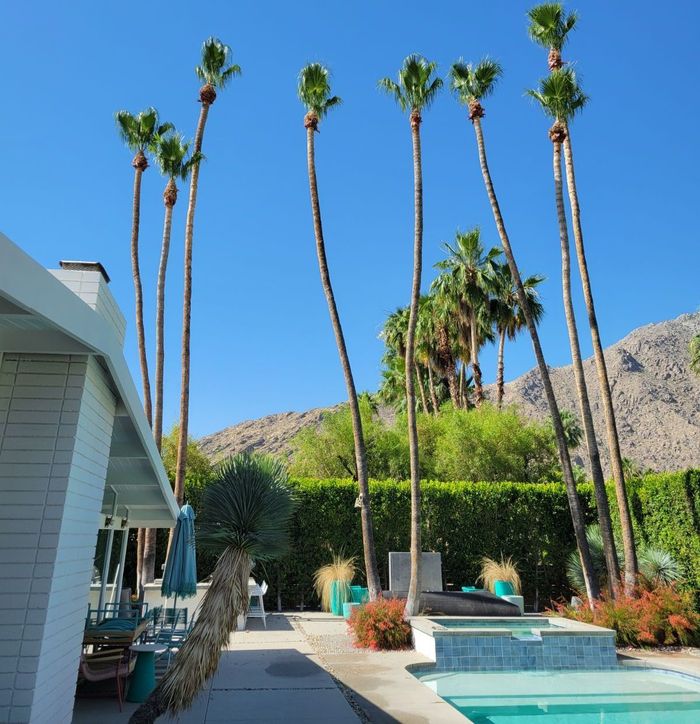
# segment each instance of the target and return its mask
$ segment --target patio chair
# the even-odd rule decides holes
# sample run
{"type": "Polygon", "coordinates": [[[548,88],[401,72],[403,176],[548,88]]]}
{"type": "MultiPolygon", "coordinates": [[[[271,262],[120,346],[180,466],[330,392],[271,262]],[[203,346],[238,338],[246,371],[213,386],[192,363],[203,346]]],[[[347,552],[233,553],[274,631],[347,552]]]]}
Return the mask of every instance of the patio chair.
{"type": "Polygon", "coordinates": [[[173,626],[162,626],[157,632],[154,637],[148,639],[148,643],[160,644],[166,649],[156,656],[156,663],[160,662],[163,657],[167,657],[166,667],[170,665],[171,658],[182,646],[191,632],[194,622],[194,617],[185,627],[176,628],[173,626]]]}
{"type": "Polygon", "coordinates": [[[135,663],[135,659],[128,648],[105,648],[94,652],[81,654],[79,669],[79,679],[92,683],[100,682],[115,679],[116,692],[120,711],[122,711],[127,678],[133,670],[135,663]]]}
{"type": "Polygon", "coordinates": [[[263,598],[268,589],[268,584],[264,581],[259,585],[259,589],[250,599],[249,609],[247,614],[248,618],[262,618],[264,627],[266,628],[266,614],[264,607],[263,598]]]}

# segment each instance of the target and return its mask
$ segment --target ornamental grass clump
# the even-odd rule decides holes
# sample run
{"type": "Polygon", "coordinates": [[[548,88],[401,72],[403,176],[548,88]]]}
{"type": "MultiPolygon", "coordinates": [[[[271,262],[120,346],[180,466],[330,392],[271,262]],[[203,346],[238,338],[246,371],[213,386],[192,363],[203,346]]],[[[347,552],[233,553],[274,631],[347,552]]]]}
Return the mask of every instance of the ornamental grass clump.
{"type": "Polygon", "coordinates": [[[521,580],[515,564],[511,557],[505,558],[501,557],[501,561],[499,562],[485,556],[482,560],[482,567],[480,576],[477,578],[477,582],[481,581],[486,589],[494,593],[496,581],[503,581],[511,584],[516,594],[520,595],[521,589],[521,580]]]}
{"type": "Polygon", "coordinates": [[[404,617],[405,600],[379,598],[353,610],[348,624],[354,635],[356,646],[360,648],[369,648],[375,650],[394,650],[408,647],[410,643],[411,629],[404,617]]]}
{"type": "Polygon", "coordinates": [[[333,562],[323,566],[314,573],[314,587],[321,601],[322,610],[330,612],[333,608],[333,600],[336,595],[341,602],[351,600],[350,585],[356,572],[356,557],[350,557],[346,558],[341,555],[333,555],[333,562]]]}

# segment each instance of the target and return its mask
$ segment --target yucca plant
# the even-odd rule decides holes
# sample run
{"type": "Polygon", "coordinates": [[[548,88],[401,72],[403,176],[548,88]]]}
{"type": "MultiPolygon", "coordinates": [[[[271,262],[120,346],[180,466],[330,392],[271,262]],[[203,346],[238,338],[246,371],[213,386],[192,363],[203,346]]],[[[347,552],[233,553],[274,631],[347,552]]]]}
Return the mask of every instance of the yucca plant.
{"type": "Polygon", "coordinates": [[[495,588],[496,581],[503,581],[511,584],[516,594],[520,595],[521,589],[521,580],[516,566],[511,557],[505,558],[501,557],[500,563],[488,557],[483,557],[482,562],[481,575],[477,578],[477,582],[481,581],[486,589],[493,592],[495,588]]]}
{"type": "Polygon", "coordinates": [[[668,586],[682,579],[683,575],[681,567],[678,562],[668,551],[652,546],[640,546],[638,557],[639,572],[642,580],[651,588],[662,586],[668,586]]]}
{"type": "Polygon", "coordinates": [[[226,644],[239,616],[248,610],[248,582],[253,562],[265,562],[278,558],[287,551],[289,542],[288,526],[294,509],[294,500],[285,469],[281,462],[273,457],[243,453],[228,459],[219,466],[217,478],[205,490],[200,510],[197,537],[200,545],[219,556],[193,628],[174,661],[148,699],[131,717],[130,724],[152,723],[167,711],[174,715],[189,708],[204,684],[216,671],[222,649],[226,644]]]}
{"type": "Polygon", "coordinates": [[[351,600],[350,591],[350,585],[356,572],[356,557],[347,558],[334,553],[332,562],[321,567],[314,573],[314,583],[315,589],[321,601],[323,611],[332,611],[334,595],[338,595],[343,601],[351,600]]]}

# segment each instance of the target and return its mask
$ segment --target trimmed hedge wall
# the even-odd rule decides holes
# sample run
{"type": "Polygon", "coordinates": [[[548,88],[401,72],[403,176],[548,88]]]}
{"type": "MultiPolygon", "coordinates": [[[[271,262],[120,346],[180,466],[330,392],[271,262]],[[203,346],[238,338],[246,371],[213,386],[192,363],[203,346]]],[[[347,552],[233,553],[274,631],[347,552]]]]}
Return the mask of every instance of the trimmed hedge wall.
{"type": "MultiPolygon", "coordinates": [[[[444,581],[455,586],[473,585],[479,573],[481,558],[486,555],[496,558],[511,555],[517,562],[523,581],[524,594],[529,605],[539,603],[540,607],[568,592],[564,568],[565,559],[575,544],[564,487],[559,484],[424,482],[422,486],[423,549],[442,552],[444,581]]],[[[293,552],[282,561],[255,572],[255,576],[264,576],[270,585],[270,606],[276,599],[284,607],[318,604],[312,584],[314,570],[329,561],[332,551],[358,557],[358,581],[364,577],[359,510],[354,507],[358,486],[349,480],[296,480],[299,505],[292,527],[293,552]]],[[[388,552],[409,550],[410,495],[408,482],[373,481],[370,485],[377,557],[382,585],[388,588],[388,552]]],[[[595,520],[591,490],[585,487],[580,491],[588,522],[595,520]]]]}
{"type": "MultiPolygon", "coordinates": [[[[575,545],[565,491],[562,484],[423,482],[423,549],[442,552],[444,581],[456,587],[473,584],[479,573],[481,557],[513,556],[521,573],[526,604],[541,608],[569,593],[565,572],[565,559],[575,545]]],[[[293,481],[300,502],[292,526],[293,552],[283,560],[254,573],[270,583],[269,607],[278,602],[285,608],[319,605],[312,584],[314,570],[329,561],[332,552],[358,556],[358,581],[364,578],[359,509],[354,507],[357,485],[350,480],[304,480],[293,481]]],[[[700,471],[648,475],[627,485],[638,539],[667,549],[682,563],[691,586],[700,589],[700,471]]],[[[410,495],[408,482],[374,481],[370,482],[377,557],[382,585],[388,588],[388,552],[409,550],[410,495]]],[[[578,487],[587,522],[596,522],[592,484],[578,487]]],[[[611,509],[616,513],[614,490],[610,485],[611,509]]]]}

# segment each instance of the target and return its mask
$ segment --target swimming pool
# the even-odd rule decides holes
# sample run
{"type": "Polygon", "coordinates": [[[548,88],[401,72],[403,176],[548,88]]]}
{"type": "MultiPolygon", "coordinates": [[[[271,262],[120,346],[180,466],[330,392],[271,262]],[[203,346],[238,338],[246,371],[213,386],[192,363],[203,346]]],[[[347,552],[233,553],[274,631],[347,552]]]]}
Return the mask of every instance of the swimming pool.
{"type": "Polygon", "coordinates": [[[474,629],[495,630],[508,630],[512,636],[530,636],[537,635],[540,630],[553,626],[549,619],[543,616],[529,616],[520,618],[477,618],[473,619],[467,618],[429,618],[430,622],[444,629],[470,630],[474,629]]]}
{"type": "Polygon", "coordinates": [[[475,724],[625,724],[697,724],[700,720],[700,679],[655,669],[621,667],[614,670],[594,671],[442,672],[414,672],[415,676],[475,724]]]}

